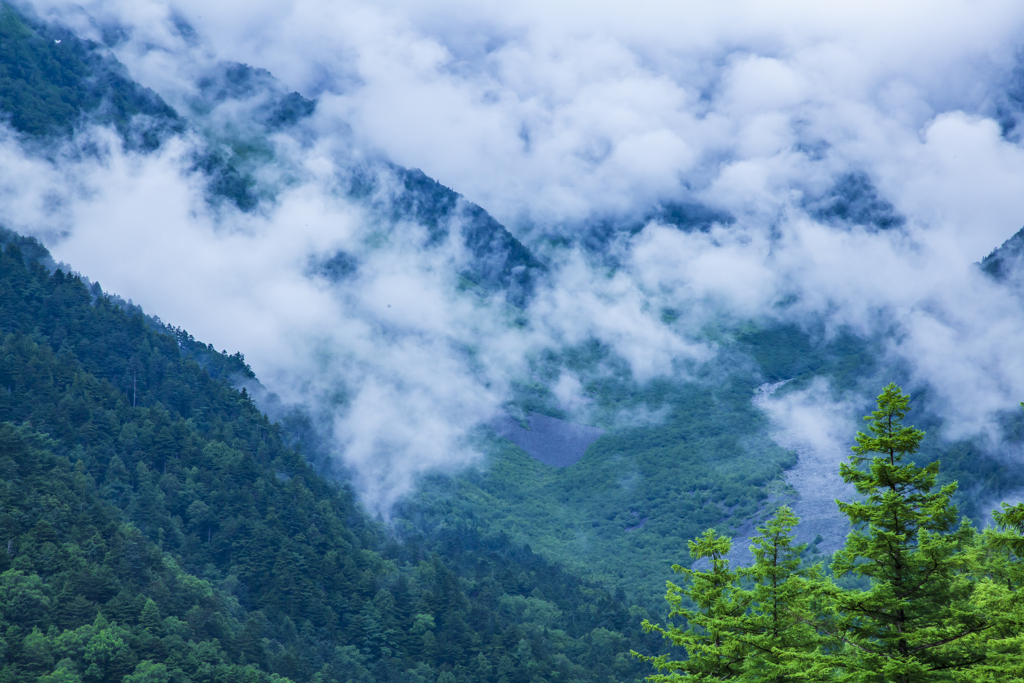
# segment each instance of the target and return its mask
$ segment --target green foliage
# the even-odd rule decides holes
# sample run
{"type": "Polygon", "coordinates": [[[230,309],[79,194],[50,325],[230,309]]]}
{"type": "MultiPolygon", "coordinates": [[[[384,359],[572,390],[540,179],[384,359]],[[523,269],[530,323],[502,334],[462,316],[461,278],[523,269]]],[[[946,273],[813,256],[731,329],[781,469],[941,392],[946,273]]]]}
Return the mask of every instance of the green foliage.
{"type": "Polygon", "coordinates": [[[648,677],[653,683],[666,683],[685,679],[702,680],[716,680],[736,677],[748,655],[743,642],[735,637],[736,621],[746,613],[747,605],[744,594],[735,587],[739,574],[729,568],[729,562],[726,558],[731,546],[730,540],[717,534],[714,530],[708,530],[698,539],[689,543],[690,555],[694,560],[707,560],[710,564],[710,571],[691,570],[678,565],[673,565],[673,570],[684,575],[687,580],[686,590],[669,581],[666,599],[672,607],[668,618],[683,617],[689,626],[684,630],[671,625],[666,629],[647,621],[643,623],[645,630],[657,632],[677,646],[685,647],[688,655],[687,660],[673,661],[666,655],[655,657],[639,655],[640,660],[650,662],[661,672],[669,672],[648,677]],[[691,609],[683,606],[684,596],[695,606],[691,609]]]}
{"type": "Polygon", "coordinates": [[[765,413],[751,403],[755,389],[767,379],[797,378],[780,391],[803,387],[816,373],[834,377],[841,387],[853,387],[861,376],[874,370],[873,345],[844,331],[829,338],[788,326],[757,327],[751,324],[729,333],[705,332],[718,344],[719,363],[685,369],[688,380],[635,381],[627,364],[598,342],[590,342],[534,357],[531,377],[516,385],[517,396],[508,411],[519,415],[528,410],[566,419],[550,389],[566,371],[581,380],[593,424],[609,429],[576,464],[561,470],[542,465],[508,442],[482,439],[480,447],[490,455],[487,469],[428,481],[405,514],[427,529],[446,524],[452,514],[471,516],[476,524],[507,531],[545,555],[618,589],[653,610],[679,548],[709,526],[725,533],[764,519],[794,494],[783,482],[784,471],[796,463],[795,453],[779,447],[769,435],[770,425],[765,413]]]}
{"type": "MultiPolygon", "coordinates": [[[[864,395],[883,377],[909,377],[909,369],[902,363],[884,362],[884,339],[877,337],[864,339],[842,329],[830,331],[821,322],[805,321],[806,326],[745,323],[723,338],[733,338],[735,349],[755,360],[762,376],[769,381],[789,380],[779,391],[780,395],[801,390],[817,378],[827,379],[838,401],[845,394],[864,395]]],[[[959,481],[960,487],[954,499],[961,513],[981,522],[989,513],[981,507],[985,500],[1010,495],[1024,486],[1024,470],[999,457],[993,457],[985,438],[970,438],[951,441],[941,436],[942,418],[928,407],[928,387],[922,387],[918,392],[915,411],[917,423],[928,431],[913,459],[921,465],[941,459],[940,483],[959,481]]],[[[1000,415],[1000,427],[1006,442],[1024,443],[1024,413],[1008,412],[1000,415]]],[[[742,361],[729,359],[729,364],[742,368],[742,361]]]]}
{"type": "Polygon", "coordinates": [[[838,576],[852,574],[870,579],[870,589],[835,592],[835,606],[845,647],[842,657],[843,681],[914,681],[935,680],[945,672],[970,666],[984,655],[962,647],[964,638],[985,628],[985,619],[971,603],[974,582],[969,578],[965,550],[973,541],[973,529],[967,524],[957,525],[957,511],[950,501],[957,484],[946,485],[935,491],[938,461],[921,468],[909,459],[925,434],[902,424],[911,400],[894,384],[887,385],[878,399],[878,409],[868,416],[870,435],[858,432],[850,464],[841,465],[840,472],[845,481],[853,484],[864,500],[838,504],[854,526],[843,549],[836,554],[831,570],[838,576]]]}
{"type": "Polygon", "coordinates": [[[1024,517],[1024,502],[1012,506],[1006,503],[1002,503],[1000,511],[993,511],[993,519],[999,530],[990,532],[990,537],[995,546],[1008,552],[1010,557],[1024,558],[1024,517]]]}
{"type": "Polygon", "coordinates": [[[794,530],[799,520],[788,507],[782,507],[751,539],[754,564],[748,569],[741,570],[740,574],[749,587],[746,597],[750,607],[742,622],[740,637],[748,651],[739,680],[748,681],[771,681],[777,683],[809,679],[821,669],[811,656],[824,641],[813,626],[820,606],[821,573],[819,566],[803,567],[801,557],[806,549],[806,544],[794,545],[794,530]]]}
{"type": "Polygon", "coordinates": [[[813,376],[828,376],[837,389],[848,389],[875,370],[877,350],[872,343],[842,329],[831,338],[822,327],[809,331],[792,324],[760,326],[751,323],[740,327],[733,335],[738,348],[751,356],[757,364],[764,378],[769,381],[789,380],[794,387],[802,386],[813,376]]]}
{"type": "Polygon", "coordinates": [[[223,354],[58,270],[50,274],[9,239],[0,263],[0,681],[231,681],[430,681],[447,672],[457,681],[616,680],[635,672],[622,652],[643,639],[622,602],[506,538],[470,527],[450,529],[427,539],[406,529],[400,544],[364,516],[348,490],[317,475],[243,392],[230,388],[231,379],[253,377],[242,357],[223,354]],[[597,647],[613,641],[619,652],[597,647]]]}
{"type": "Polygon", "coordinates": [[[785,469],[795,463],[795,454],[776,445],[767,435],[767,418],[750,402],[756,383],[750,379],[733,379],[713,388],[694,383],[684,385],[656,382],[645,385],[595,377],[587,389],[607,408],[607,413],[658,414],[646,424],[612,427],[571,467],[558,469],[539,463],[513,444],[493,438],[481,439],[480,448],[489,454],[488,469],[427,480],[413,502],[401,512],[427,530],[451,523],[452,518],[469,517],[474,525],[505,531],[553,560],[563,563],[645,604],[659,595],[669,574],[665,568],[687,540],[711,525],[724,531],[775,507],[771,492],[783,490],[780,479],[785,469]]]}
{"type": "Polygon", "coordinates": [[[842,478],[855,486],[862,499],[838,504],[854,526],[843,549],[836,553],[830,568],[837,579],[851,574],[867,584],[865,588],[844,588],[821,576],[817,568],[800,568],[802,547],[791,545],[796,518],[784,507],[754,538],[754,566],[732,572],[724,558],[730,543],[710,530],[690,547],[693,555],[710,558],[711,572],[685,571],[689,580],[683,589],[670,584],[667,596],[673,615],[687,618],[686,627],[643,625],[686,649],[689,658],[677,662],[668,656],[638,655],[664,672],[648,677],[653,681],[680,681],[684,678],[748,681],[834,680],[843,681],[1019,681],[1024,668],[1024,602],[1019,591],[1024,579],[1020,553],[1024,548],[1024,505],[1006,506],[994,515],[998,527],[979,534],[966,522],[959,523],[952,501],[956,483],[936,488],[938,462],[921,467],[911,460],[925,433],[903,424],[911,400],[893,383],[878,398],[878,409],[868,416],[869,434],[858,433],[849,464],[841,465],[842,478]],[[682,606],[684,596],[694,607],[682,606]]]}
{"type": "Polygon", "coordinates": [[[0,7],[0,107],[16,130],[35,136],[70,133],[87,115],[93,122],[112,125],[130,142],[145,148],[155,148],[164,132],[182,129],[177,114],[156,95],[132,81],[116,61],[104,55],[100,46],[90,41],[81,40],[69,32],[32,23],[4,2],[0,7]],[[141,115],[148,117],[148,124],[132,128],[132,118],[141,115]]]}
{"type": "MultiPolygon", "coordinates": [[[[166,636],[155,600],[140,597],[145,590],[161,601],[169,613],[206,613],[228,627],[233,620],[229,597],[181,571],[173,560],[143,538],[137,527],[120,522],[118,511],[100,498],[94,480],[87,474],[80,459],[75,465],[52,451],[60,445],[30,429],[0,424],[0,450],[4,475],[0,495],[0,529],[6,546],[0,553],[0,633],[6,634],[1,676],[24,681],[117,681],[141,667],[140,657],[153,656],[172,663],[179,677],[200,678],[205,650],[215,645],[212,634],[200,624],[184,625],[181,632],[166,636]]],[[[221,679],[251,671],[257,681],[267,678],[257,668],[221,661],[221,679]]],[[[143,677],[130,680],[161,680],[143,677]]]]}
{"type": "Polygon", "coordinates": [[[984,652],[985,660],[966,671],[956,673],[955,680],[966,682],[992,683],[1021,680],[1024,676],[1024,595],[1020,592],[1024,584],[1024,517],[1024,504],[1010,506],[1004,503],[1001,511],[992,513],[997,527],[984,529],[974,546],[972,560],[975,573],[981,577],[974,591],[974,602],[988,620],[988,629],[971,636],[968,646],[984,652]]]}
{"type": "Polygon", "coordinates": [[[709,530],[690,544],[691,558],[708,562],[709,571],[692,570],[676,565],[672,569],[687,578],[684,588],[669,582],[666,598],[672,608],[668,618],[684,617],[686,627],[670,624],[666,628],[644,621],[645,630],[658,632],[674,646],[685,648],[687,659],[675,660],[668,654],[652,656],[632,652],[638,659],[651,663],[660,672],[647,678],[656,683],[690,680],[732,680],[754,682],[772,681],[778,683],[807,679],[822,668],[812,657],[822,640],[812,624],[820,575],[817,568],[801,568],[801,554],[806,547],[793,545],[793,531],[798,519],[784,506],[758,532],[752,540],[754,562],[751,567],[732,570],[726,557],[731,545],[729,539],[709,530]]]}
{"type": "MultiPolygon", "coordinates": [[[[766,437],[767,423],[749,401],[753,388],[764,379],[798,378],[782,390],[800,389],[815,373],[833,377],[840,387],[852,388],[875,368],[872,344],[844,332],[825,340],[794,327],[751,328],[737,333],[734,342],[723,336],[721,352],[735,369],[729,376],[702,378],[702,383],[683,386],[665,381],[640,386],[600,345],[588,344],[537,360],[535,381],[522,384],[515,406],[562,418],[548,388],[566,368],[582,379],[586,395],[593,399],[598,420],[631,413],[650,416],[646,424],[614,427],[592,447],[584,459],[566,470],[555,470],[536,462],[510,444],[484,443],[491,455],[488,470],[430,481],[406,517],[421,520],[423,529],[442,527],[455,518],[466,518],[481,528],[500,528],[526,541],[547,556],[575,567],[601,581],[628,589],[640,601],[654,594],[677,547],[710,525],[721,531],[769,511],[789,494],[779,480],[784,469],[793,464],[793,455],[777,447],[766,437]],[[761,375],[749,370],[745,353],[757,359],[761,375]]],[[[997,467],[974,450],[964,452],[957,474],[971,473],[983,486],[1013,480],[1013,473],[997,467]]]]}

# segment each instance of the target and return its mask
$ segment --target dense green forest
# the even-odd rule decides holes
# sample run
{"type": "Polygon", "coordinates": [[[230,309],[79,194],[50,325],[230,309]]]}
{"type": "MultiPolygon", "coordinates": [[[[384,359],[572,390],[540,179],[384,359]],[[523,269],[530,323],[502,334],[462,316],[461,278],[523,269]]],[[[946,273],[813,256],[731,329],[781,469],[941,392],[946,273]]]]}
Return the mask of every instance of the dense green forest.
{"type": "MultiPolygon", "coordinates": [[[[863,338],[843,329],[830,335],[823,329],[748,320],[731,328],[704,330],[703,335],[717,345],[718,363],[687,369],[688,379],[658,379],[643,383],[634,380],[624,362],[595,341],[536,358],[531,379],[521,382],[509,409],[514,415],[532,411],[567,419],[549,389],[565,369],[580,377],[584,394],[591,400],[593,423],[608,429],[571,468],[552,468],[531,458],[519,447],[492,434],[481,436],[478,447],[488,455],[487,467],[427,480],[400,512],[423,530],[439,528],[464,515],[476,524],[505,531],[546,556],[606,585],[624,590],[629,598],[652,611],[661,609],[663,588],[673,563],[689,565],[685,544],[709,526],[728,536],[767,518],[781,505],[792,503],[798,494],[784,482],[785,471],[796,463],[796,455],[773,441],[767,415],[750,401],[761,383],[788,380],[777,397],[805,390],[817,379],[826,378],[836,399],[868,394],[884,378],[905,381],[909,369],[885,359],[884,340],[863,338]],[[635,424],[615,422],[624,415],[641,415],[635,424]]],[[[987,456],[984,444],[967,439],[952,441],[941,437],[941,420],[928,408],[929,390],[923,386],[917,396],[918,423],[929,432],[912,458],[921,466],[941,458],[940,482],[960,481],[955,501],[962,513],[980,523],[989,511],[982,506],[987,498],[1008,495],[1024,486],[1024,473],[1007,461],[987,456]]],[[[1018,444],[1024,436],[1024,413],[1001,416],[1004,439],[1018,444]]]]}
{"type": "Polygon", "coordinates": [[[318,476],[244,393],[230,388],[231,376],[250,373],[241,355],[222,354],[73,276],[39,265],[45,251],[36,243],[6,232],[0,261],[0,437],[2,452],[0,587],[4,594],[0,628],[0,681],[253,681],[279,676],[295,681],[488,681],[499,682],[626,680],[640,671],[626,652],[643,644],[639,613],[599,586],[583,582],[510,539],[467,521],[425,536],[407,531],[400,542],[361,512],[348,489],[318,476]]]}
{"type": "Polygon", "coordinates": [[[184,130],[182,122],[174,110],[153,92],[136,84],[117,61],[106,55],[100,45],[77,37],[72,32],[32,21],[6,3],[0,3],[0,109],[14,129],[32,136],[69,133],[87,119],[95,123],[114,126],[130,145],[148,149],[156,147],[165,133],[184,130]]]}

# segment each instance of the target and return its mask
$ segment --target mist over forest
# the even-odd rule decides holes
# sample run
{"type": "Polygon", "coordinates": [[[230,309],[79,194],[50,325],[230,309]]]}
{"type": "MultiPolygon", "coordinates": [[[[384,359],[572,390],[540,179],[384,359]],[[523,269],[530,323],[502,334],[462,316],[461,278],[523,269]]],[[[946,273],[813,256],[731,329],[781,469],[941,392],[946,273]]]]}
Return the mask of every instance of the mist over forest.
{"type": "MultiPolygon", "coordinates": [[[[150,563],[128,582],[90,592],[18,558],[12,539],[2,569],[45,577],[48,603],[34,617],[0,616],[22,629],[120,629],[132,652],[88,674],[83,646],[51,645],[38,665],[13,662],[10,675],[142,682],[148,660],[175,680],[203,680],[202,643],[220,642],[222,665],[297,680],[430,681],[636,680],[650,672],[627,651],[657,648],[639,622],[665,618],[662,596],[673,564],[692,566],[686,543],[710,528],[735,540],[727,556],[738,565],[753,563],[748,540],[784,505],[803,520],[794,533],[807,561],[841,552],[851,525],[834,501],[859,498],[840,470],[882,387],[894,382],[912,397],[908,423],[925,430],[913,463],[940,462],[939,485],[957,481],[957,511],[983,529],[1001,504],[1024,502],[1024,146],[1024,9],[1011,2],[807,4],[802,2],[640,3],[343,2],[41,1],[0,4],[0,241],[7,250],[0,331],[17,350],[1,369],[0,436],[37,496],[75,495],[107,516],[86,529],[113,547],[134,541],[150,563]],[[309,563],[297,573],[342,572],[345,585],[280,589],[283,564],[257,570],[238,558],[233,533],[267,514],[258,533],[309,563]],[[194,664],[173,664],[142,633],[155,637],[157,608],[161,636],[192,643],[194,664]],[[57,485],[23,468],[50,458],[68,480],[57,485]],[[262,493],[245,503],[217,495],[233,479],[262,493]],[[279,523],[286,490],[309,520],[279,523]],[[61,378],[53,395],[34,383],[44,367],[61,378]],[[353,560],[324,559],[331,543],[350,547],[353,560]],[[196,625],[193,601],[217,627],[196,625]],[[59,610],[81,595],[77,617],[59,610]],[[209,583],[208,596],[178,574],[209,583]]],[[[53,539],[26,522],[0,521],[9,536],[83,545],[53,519],[53,539]]],[[[10,638],[11,653],[28,649],[23,633],[10,638]]]]}
{"type": "MultiPolygon", "coordinates": [[[[328,421],[337,454],[359,474],[368,505],[383,512],[425,471],[458,469],[479,460],[466,436],[516,399],[514,385],[532,381],[539,357],[596,342],[638,383],[692,378],[722,359],[709,326],[793,325],[825,341],[843,330],[880,343],[879,355],[928,389],[946,435],[999,439],[997,418],[1023,395],[1015,343],[1018,297],[974,265],[1017,231],[1023,213],[1015,189],[1023,161],[1015,137],[1018,112],[1015,11],[995,3],[980,11],[953,4],[924,25],[908,7],[809,12],[794,5],[733,22],[730,14],[646,6],[627,20],[618,11],[554,14],[441,5],[428,18],[412,8],[273,3],[208,9],[200,5],[39,3],[34,10],[101,44],[131,76],[189,121],[152,151],[141,151],[87,119],[42,157],[12,133],[5,139],[5,225],[41,238],[59,260],[215,346],[243,352],[263,384],[288,402],[303,403],[328,421]],[[460,194],[444,201],[480,205],[531,253],[521,264],[468,246],[459,233],[475,229],[473,209],[425,206],[433,187],[413,186],[398,165],[417,169],[460,194]],[[519,264],[526,284],[507,280],[519,264]]],[[[547,389],[556,408],[585,422],[615,423],[615,415],[595,415],[581,373],[564,367],[547,389]]]]}

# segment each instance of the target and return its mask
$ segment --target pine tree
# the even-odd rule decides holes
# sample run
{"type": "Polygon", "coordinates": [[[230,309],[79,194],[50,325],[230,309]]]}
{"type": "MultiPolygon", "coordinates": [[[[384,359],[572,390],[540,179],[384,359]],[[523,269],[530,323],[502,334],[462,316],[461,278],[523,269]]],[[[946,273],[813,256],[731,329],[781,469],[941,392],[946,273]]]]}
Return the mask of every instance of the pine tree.
{"type": "Polygon", "coordinates": [[[750,546],[755,560],[751,568],[739,571],[748,586],[746,600],[750,605],[749,613],[737,620],[736,628],[748,651],[739,680],[755,683],[781,683],[798,680],[814,680],[818,677],[828,677],[821,660],[813,655],[822,641],[814,626],[822,579],[819,567],[801,568],[801,556],[807,544],[794,545],[794,530],[799,520],[788,507],[783,507],[759,529],[750,546]]]}
{"type": "Polygon", "coordinates": [[[872,585],[867,590],[837,590],[834,595],[838,629],[831,631],[843,645],[836,661],[842,671],[840,681],[908,682],[950,680],[953,671],[967,671],[984,657],[969,637],[986,629],[986,621],[970,600],[975,583],[969,575],[966,549],[972,542],[974,531],[964,522],[957,526],[957,510],[950,500],[957,487],[954,483],[935,489],[939,466],[937,461],[921,468],[908,458],[916,451],[925,433],[901,423],[909,409],[910,397],[890,383],[878,398],[878,408],[868,417],[870,434],[858,433],[849,464],[842,464],[840,473],[864,498],[859,501],[838,503],[841,511],[849,518],[853,528],[843,549],[837,553],[831,568],[837,576],[852,575],[867,578],[872,585]]]}
{"type": "Polygon", "coordinates": [[[696,561],[706,560],[710,563],[709,571],[694,570],[675,565],[671,569],[687,578],[685,588],[668,581],[666,599],[672,607],[667,618],[682,617],[688,622],[685,628],[668,623],[667,629],[644,619],[642,625],[645,632],[656,631],[675,646],[684,647],[688,655],[687,660],[673,660],[669,655],[649,656],[632,651],[633,656],[650,663],[661,673],[646,678],[653,683],[673,683],[681,681],[724,680],[736,678],[750,649],[738,637],[736,626],[738,618],[746,613],[748,595],[737,587],[738,573],[730,568],[727,556],[731,546],[731,540],[709,529],[700,538],[689,542],[690,555],[696,561]],[[691,609],[684,605],[684,598],[695,606],[691,609]]]}
{"type": "Polygon", "coordinates": [[[977,608],[989,616],[989,629],[974,636],[972,645],[984,649],[985,661],[956,678],[965,683],[998,683],[1024,680],[1024,594],[1020,591],[1024,584],[1024,519],[1024,503],[1012,507],[1003,502],[1002,510],[992,512],[997,528],[989,528],[980,534],[974,550],[975,571],[981,578],[973,597],[977,608]]]}

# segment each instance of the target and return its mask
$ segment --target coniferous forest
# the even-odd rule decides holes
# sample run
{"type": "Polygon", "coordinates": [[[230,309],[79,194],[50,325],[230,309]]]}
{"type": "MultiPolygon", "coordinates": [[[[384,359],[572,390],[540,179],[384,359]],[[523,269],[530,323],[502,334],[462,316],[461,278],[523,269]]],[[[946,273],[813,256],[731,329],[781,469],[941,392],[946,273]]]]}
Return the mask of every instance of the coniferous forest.
{"type": "Polygon", "coordinates": [[[0,0],[0,683],[765,683],[999,683],[1024,680],[1024,318],[1024,38],[1024,8],[983,0],[912,6],[693,3],[599,4],[574,12],[531,3],[377,3],[364,0],[192,3],[187,0],[0,0]]]}
{"type": "Polygon", "coordinates": [[[471,527],[396,542],[355,504],[350,491],[314,472],[245,393],[232,389],[227,378],[248,371],[241,356],[226,356],[59,270],[52,273],[29,256],[46,253],[35,242],[9,234],[0,262],[3,349],[0,397],[3,541],[0,610],[4,681],[154,682],[159,681],[445,681],[620,680],[640,670],[627,651],[644,643],[638,620],[622,597],[582,581],[502,536],[482,536],[471,527]]]}

